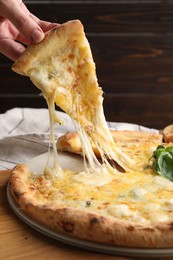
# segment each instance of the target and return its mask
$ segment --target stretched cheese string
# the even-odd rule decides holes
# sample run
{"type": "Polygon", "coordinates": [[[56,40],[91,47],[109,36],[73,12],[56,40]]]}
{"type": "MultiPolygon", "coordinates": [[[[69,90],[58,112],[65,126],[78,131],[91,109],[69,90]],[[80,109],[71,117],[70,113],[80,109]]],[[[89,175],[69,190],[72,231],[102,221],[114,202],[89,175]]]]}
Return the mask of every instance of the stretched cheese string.
{"type": "Polygon", "coordinates": [[[49,146],[48,157],[45,169],[45,172],[50,172],[59,177],[60,178],[62,178],[63,171],[59,164],[58,159],[58,155],[56,145],[54,129],[54,125],[57,121],[57,123],[62,123],[62,122],[57,116],[55,109],[55,104],[54,100],[56,95],[56,91],[54,91],[54,94],[50,96],[50,99],[46,98],[47,103],[49,112],[50,128],[50,139],[49,146]],[[53,150],[53,164],[51,167],[50,163],[50,159],[52,154],[51,151],[51,146],[53,150]]]}
{"type": "MultiPolygon", "coordinates": [[[[81,141],[84,163],[85,171],[91,173],[96,170],[99,171],[103,170],[102,166],[95,155],[91,145],[91,137],[101,156],[102,161],[106,165],[107,171],[116,173],[120,172],[114,167],[112,167],[108,161],[108,159],[112,160],[112,159],[116,161],[123,169],[128,169],[127,164],[132,164],[130,158],[122,152],[120,148],[115,144],[108,128],[105,120],[102,106],[98,109],[97,113],[96,118],[97,125],[90,128],[92,129],[95,128],[95,131],[89,131],[90,137],[85,130],[85,126],[79,124],[80,120],[80,114],[78,113],[79,109],[77,107],[79,103],[77,98],[76,101],[73,105],[73,111],[76,111],[75,116],[77,120],[74,120],[74,112],[70,116],[74,125],[79,136],[81,141]]],[[[52,144],[53,148],[54,164],[54,172],[63,172],[59,165],[57,159],[58,156],[56,146],[54,132],[53,127],[54,123],[58,122],[59,124],[60,120],[56,115],[55,110],[55,101],[57,92],[59,88],[55,88],[49,98],[45,95],[47,102],[49,110],[50,122],[50,137],[52,144]]],[[[70,93],[66,90],[68,93],[70,96],[70,93]]],[[[75,96],[78,97],[78,95],[75,96]]],[[[105,165],[104,166],[105,171],[105,165]]]]}
{"type": "Polygon", "coordinates": [[[100,163],[95,154],[92,148],[91,142],[91,138],[90,138],[82,127],[74,120],[73,119],[73,123],[79,136],[81,143],[82,148],[82,152],[84,160],[85,171],[91,173],[92,173],[97,170],[97,172],[100,171],[100,172],[104,169],[105,171],[106,167],[108,171],[111,172],[119,172],[117,169],[112,167],[108,161],[102,149],[97,145],[97,147],[100,153],[102,161],[102,163],[100,163]],[[103,167],[103,163],[105,164],[103,167]],[[86,160],[87,157],[87,162],[86,160]]]}
{"type": "Polygon", "coordinates": [[[97,167],[100,167],[101,165],[97,158],[96,157],[92,148],[91,143],[88,136],[87,135],[82,127],[74,120],[72,120],[75,127],[79,136],[81,143],[83,156],[84,160],[85,169],[88,173],[88,168],[93,169],[97,167]],[[87,165],[86,158],[87,156],[88,162],[89,168],[87,165]]]}
{"type": "MultiPolygon", "coordinates": [[[[73,123],[77,131],[81,141],[83,154],[84,164],[84,171],[88,173],[92,173],[96,171],[98,173],[104,172],[105,170],[110,172],[114,171],[115,172],[119,172],[109,164],[101,148],[98,146],[99,151],[101,155],[102,159],[105,164],[106,165],[102,165],[98,160],[92,148],[90,138],[83,128],[74,120],[72,120],[73,123]],[[86,160],[87,157],[87,162],[86,160]]],[[[50,97],[46,99],[48,106],[49,111],[50,127],[50,138],[49,151],[49,155],[47,163],[45,170],[45,172],[51,171],[54,175],[56,175],[60,178],[62,177],[63,171],[59,164],[58,159],[58,155],[56,147],[55,135],[54,130],[54,125],[56,122],[60,123],[61,121],[57,116],[55,108],[55,102],[54,102],[56,95],[56,90],[55,88],[53,93],[50,97]],[[51,168],[51,170],[49,165],[50,163],[50,156],[51,158],[50,146],[52,146],[53,150],[53,164],[51,168]]]]}

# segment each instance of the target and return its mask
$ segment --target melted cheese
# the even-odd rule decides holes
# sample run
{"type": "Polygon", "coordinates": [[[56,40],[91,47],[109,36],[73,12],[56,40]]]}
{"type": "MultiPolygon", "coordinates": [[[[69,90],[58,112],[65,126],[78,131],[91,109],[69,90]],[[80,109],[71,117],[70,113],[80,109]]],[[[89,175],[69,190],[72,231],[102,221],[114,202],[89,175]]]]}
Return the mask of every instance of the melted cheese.
{"type": "Polygon", "coordinates": [[[46,99],[47,101],[49,111],[50,129],[50,136],[49,151],[48,155],[49,154],[47,162],[45,169],[45,172],[52,172],[50,173],[56,176],[56,175],[60,178],[62,177],[63,171],[60,166],[58,160],[58,153],[57,153],[55,137],[54,130],[54,123],[56,122],[60,124],[62,124],[62,121],[60,120],[55,112],[54,95],[53,95],[48,98],[46,99]],[[50,165],[51,151],[51,145],[53,149],[53,158],[54,156],[53,164],[51,167],[47,165],[50,165]]]}
{"type": "Polygon", "coordinates": [[[73,179],[74,181],[82,183],[86,185],[89,185],[92,190],[92,186],[96,186],[99,187],[104,185],[112,181],[113,176],[110,174],[108,172],[106,168],[105,169],[102,167],[100,172],[100,169],[95,169],[94,173],[91,174],[93,175],[86,173],[88,172],[80,172],[79,174],[75,175],[73,179]]]}

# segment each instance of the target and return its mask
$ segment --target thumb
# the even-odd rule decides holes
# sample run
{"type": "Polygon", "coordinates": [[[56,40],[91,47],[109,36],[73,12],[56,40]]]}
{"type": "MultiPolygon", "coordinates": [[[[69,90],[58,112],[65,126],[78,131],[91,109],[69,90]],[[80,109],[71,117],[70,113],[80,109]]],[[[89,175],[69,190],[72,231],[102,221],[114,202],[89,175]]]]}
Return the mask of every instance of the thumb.
{"type": "Polygon", "coordinates": [[[7,1],[2,1],[4,2],[4,6],[3,10],[2,15],[11,21],[16,28],[17,28],[19,32],[25,36],[29,41],[37,43],[41,41],[44,37],[44,33],[38,24],[32,17],[32,16],[29,11],[23,3],[22,1],[15,1],[5,0],[7,1]]]}

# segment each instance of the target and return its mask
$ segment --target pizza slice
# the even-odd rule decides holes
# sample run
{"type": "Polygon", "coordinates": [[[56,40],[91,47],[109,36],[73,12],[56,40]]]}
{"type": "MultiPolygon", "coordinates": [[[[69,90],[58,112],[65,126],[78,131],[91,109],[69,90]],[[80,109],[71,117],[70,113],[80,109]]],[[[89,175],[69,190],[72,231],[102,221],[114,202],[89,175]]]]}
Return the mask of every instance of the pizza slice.
{"type": "Polygon", "coordinates": [[[90,142],[92,141],[99,151],[103,161],[108,166],[110,166],[106,158],[115,160],[122,168],[127,169],[133,166],[134,161],[121,150],[117,143],[115,144],[106,123],[103,110],[103,101],[102,90],[98,85],[95,68],[95,64],[93,60],[89,44],[86,38],[81,21],[75,20],[63,24],[59,27],[47,33],[43,41],[38,44],[33,44],[28,47],[24,53],[14,64],[12,68],[17,73],[30,77],[31,81],[41,90],[48,104],[50,112],[51,124],[56,121],[54,109],[54,102],[72,118],[82,144],[84,158],[87,157],[89,165],[92,171],[100,165],[92,150],[90,142]]]}

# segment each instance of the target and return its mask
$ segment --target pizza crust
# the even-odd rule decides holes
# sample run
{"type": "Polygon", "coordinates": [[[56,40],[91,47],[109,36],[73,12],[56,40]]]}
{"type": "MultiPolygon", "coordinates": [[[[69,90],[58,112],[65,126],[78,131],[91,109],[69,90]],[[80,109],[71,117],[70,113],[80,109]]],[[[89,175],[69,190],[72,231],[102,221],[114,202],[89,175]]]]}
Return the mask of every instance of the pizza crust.
{"type": "Polygon", "coordinates": [[[27,165],[18,165],[13,169],[9,183],[9,189],[14,198],[23,211],[33,219],[39,223],[59,233],[82,239],[106,244],[131,247],[152,248],[168,248],[173,247],[173,222],[163,223],[159,223],[147,225],[138,224],[130,221],[124,221],[119,219],[115,219],[111,217],[104,217],[99,214],[94,213],[87,210],[78,209],[67,207],[57,202],[56,204],[46,201],[42,203],[38,200],[32,198],[35,192],[32,187],[28,183],[28,179],[31,173],[27,165]]]}
{"type": "MultiPolygon", "coordinates": [[[[110,131],[115,143],[120,144],[122,145],[120,146],[128,146],[128,144],[133,144],[137,145],[141,143],[152,143],[161,144],[163,136],[160,134],[154,134],[147,132],[132,131],[126,130],[122,131],[112,130],[114,129],[110,130],[110,131]]],[[[57,141],[57,149],[61,151],[65,151],[77,154],[81,154],[82,156],[82,148],[79,136],[78,136],[77,132],[70,132],[61,136],[57,141]]],[[[98,150],[94,144],[92,142],[92,147],[97,157],[101,157],[98,150]]]]}
{"type": "Polygon", "coordinates": [[[34,67],[38,60],[43,60],[49,56],[53,56],[52,55],[57,48],[57,45],[61,39],[62,42],[59,44],[63,45],[63,41],[62,37],[63,35],[67,37],[77,33],[83,33],[83,27],[82,23],[78,20],[72,20],[74,21],[69,21],[63,24],[62,24],[58,27],[51,30],[45,33],[45,36],[41,43],[36,44],[34,43],[29,45],[25,51],[24,55],[21,55],[13,65],[12,68],[14,71],[21,75],[27,76],[29,75],[29,71],[34,67]]]}

